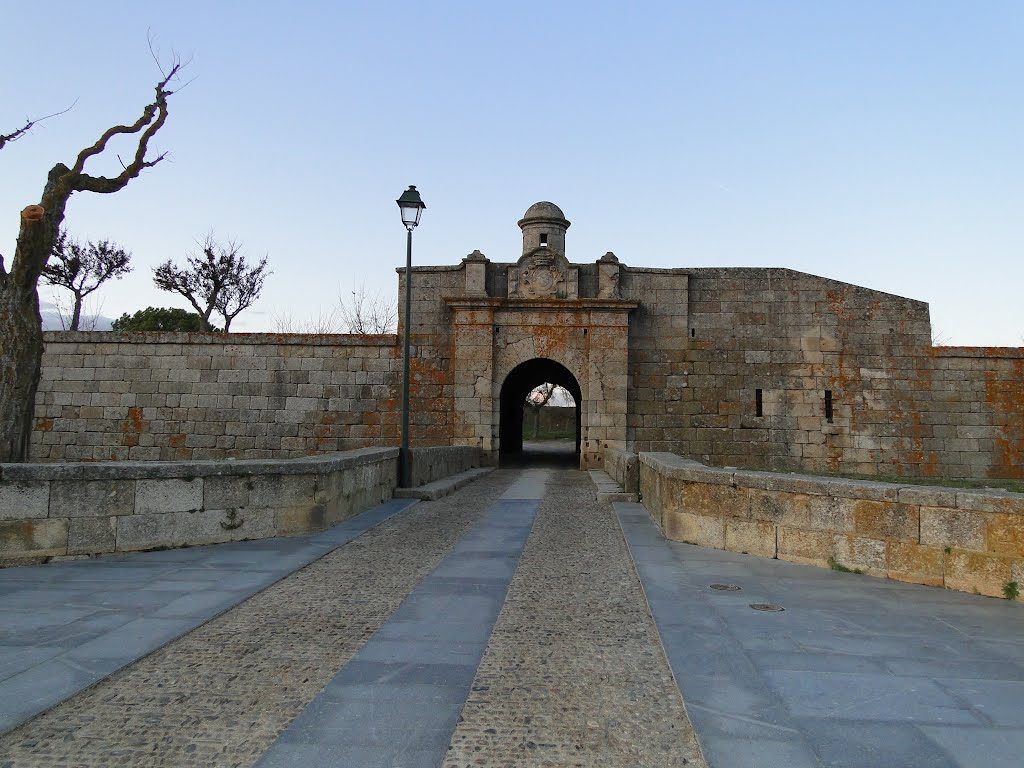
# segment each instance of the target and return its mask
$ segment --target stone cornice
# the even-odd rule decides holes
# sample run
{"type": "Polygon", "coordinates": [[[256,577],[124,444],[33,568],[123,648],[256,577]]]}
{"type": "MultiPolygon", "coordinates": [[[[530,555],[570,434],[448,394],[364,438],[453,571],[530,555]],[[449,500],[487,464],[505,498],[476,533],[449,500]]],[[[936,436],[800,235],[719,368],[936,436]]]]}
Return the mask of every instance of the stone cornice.
{"type": "Polygon", "coordinates": [[[474,310],[479,309],[512,310],[544,310],[567,311],[589,310],[629,312],[639,307],[640,303],[636,301],[613,299],[583,298],[579,299],[512,299],[492,297],[444,297],[443,301],[449,308],[474,310]]]}

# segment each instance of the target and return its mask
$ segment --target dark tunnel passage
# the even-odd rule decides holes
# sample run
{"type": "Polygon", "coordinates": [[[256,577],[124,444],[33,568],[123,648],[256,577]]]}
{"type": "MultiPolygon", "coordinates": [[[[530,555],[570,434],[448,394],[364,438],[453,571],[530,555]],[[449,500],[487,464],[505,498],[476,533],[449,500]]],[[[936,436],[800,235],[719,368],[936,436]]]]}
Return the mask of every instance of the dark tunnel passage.
{"type": "Polygon", "coordinates": [[[536,357],[519,365],[509,372],[502,385],[500,395],[500,421],[499,425],[500,461],[502,465],[558,464],[578,466],[581,440],[581,406],[582,397],[580,385],[569,370],[555,361],[536,357]],[[571,453],[566,449],[542,449],[535,445],[528,445],[524,451],[523,426],[524,404],[527,396],[533,389],[545,383],[551,383],[562,387],[570,393],[575,403],[575,442],[571,453]]]}

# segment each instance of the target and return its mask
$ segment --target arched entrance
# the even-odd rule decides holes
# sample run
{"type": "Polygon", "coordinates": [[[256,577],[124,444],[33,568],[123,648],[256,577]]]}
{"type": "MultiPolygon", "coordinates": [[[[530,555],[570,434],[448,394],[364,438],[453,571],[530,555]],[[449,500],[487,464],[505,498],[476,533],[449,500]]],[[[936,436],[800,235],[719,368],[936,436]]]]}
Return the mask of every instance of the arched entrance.
{"type": "Polygon", "coordinates": [[[578,465],[581,439],[581,413],[582,393],[578,381],[566,367],[552,360],[544,358],[535,358],[522,363],[511,370],[502,384],[500,392],[500,409],[499,438],[500,454],[503,461],[519,458],[523,453],[523,423],[525,399],[530,392],[542,384],[549,383],[561,386],[571,394],[576,406],[574,457],[578,465]]]}

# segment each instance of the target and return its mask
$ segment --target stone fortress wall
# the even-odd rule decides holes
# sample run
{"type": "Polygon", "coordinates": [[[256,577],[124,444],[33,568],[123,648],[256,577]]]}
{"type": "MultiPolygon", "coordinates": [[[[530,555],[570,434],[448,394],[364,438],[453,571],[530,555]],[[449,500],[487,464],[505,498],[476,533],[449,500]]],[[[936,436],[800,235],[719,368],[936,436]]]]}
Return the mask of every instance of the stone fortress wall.
{"type": "MultiPolygon", "coordinates": [[[[645,269],[622,264],[610,253],[591,263],[571,264],[564,253],[568,223],[555,205],[539,202],[522,219],[523,254],[517,262],[492,262],[476,251],[456,265],[414,268],[412,443],[423,446],[461,445],[481,449],[485,462],[497,459],[509,417],[501,405],[533,376],[566,375],[580,396],[581,466],[600,466],[605,450],[672,452],[710,465],[757,469],[974,477],[1024,477],[1024,348],[932,348],[927,304],[787,269],[719,268],[645,269]]],[[[356,336],[61,333],[48,333],[31,452],[36,461],[178,460],[287,458],[398,442],[401,357],[400,336],[356,336]]]]}

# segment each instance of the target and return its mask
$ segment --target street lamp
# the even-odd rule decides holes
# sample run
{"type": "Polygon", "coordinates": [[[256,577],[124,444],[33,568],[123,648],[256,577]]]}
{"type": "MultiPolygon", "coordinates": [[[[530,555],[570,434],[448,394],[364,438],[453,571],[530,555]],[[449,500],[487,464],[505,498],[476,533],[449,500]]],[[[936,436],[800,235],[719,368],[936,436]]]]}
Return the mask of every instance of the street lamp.
{"type": "Polygon", "coordinates": [[[411,299],[412,289],[411,283],[412,237],[413,229],[418,225],[422,212],[426,207],[414,185],[410,186],[396,201],[400,209],[402,222],[407,230],[407,255],[405,273],[404,353],[403,360],[403,384],[401,441],[399,461],[400,469],[400,487],[407,487],[411,486],[409,444],[410,378],[411,299]]]}

